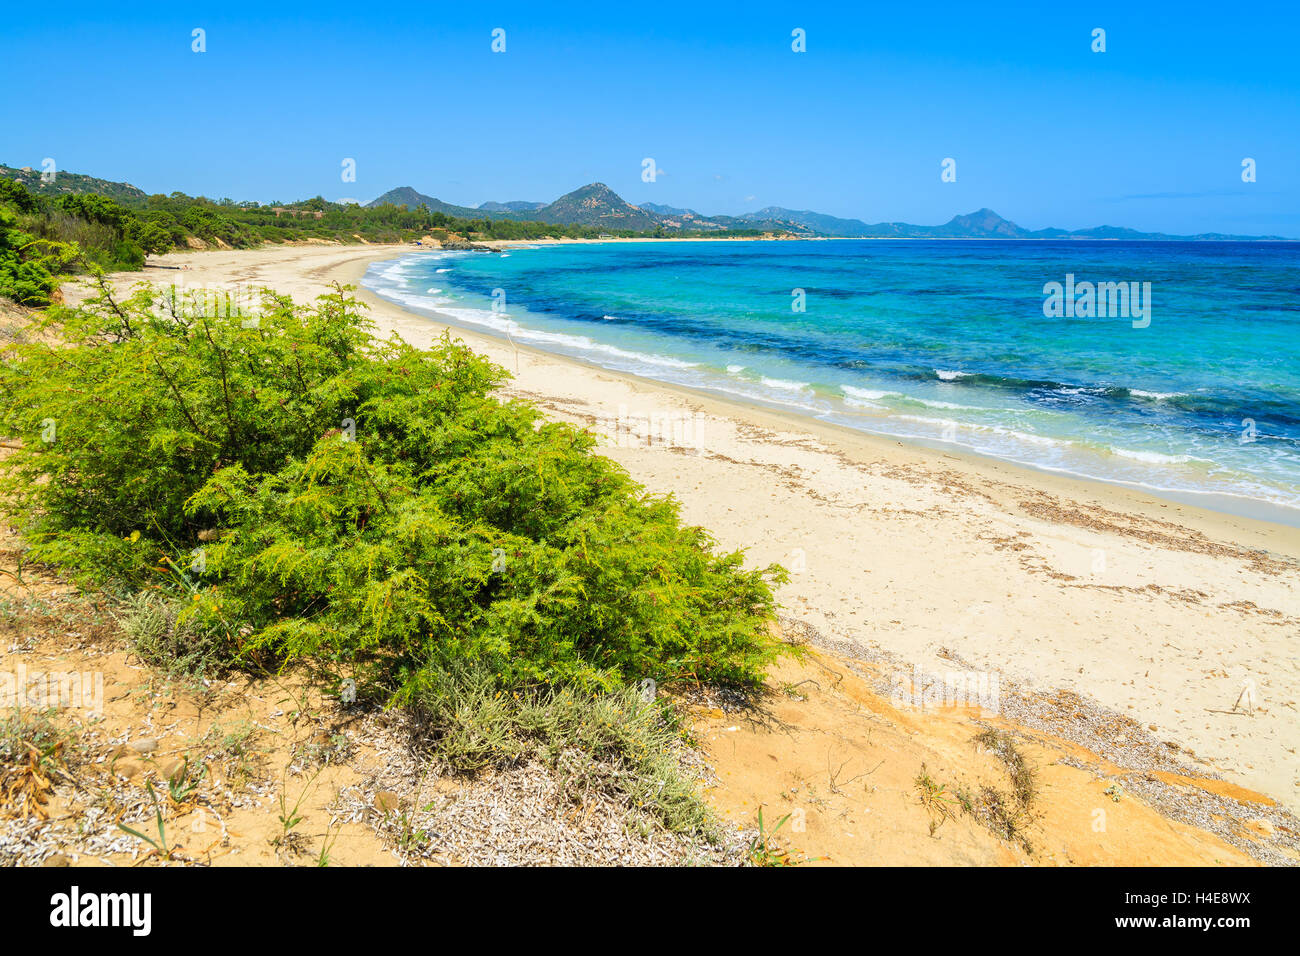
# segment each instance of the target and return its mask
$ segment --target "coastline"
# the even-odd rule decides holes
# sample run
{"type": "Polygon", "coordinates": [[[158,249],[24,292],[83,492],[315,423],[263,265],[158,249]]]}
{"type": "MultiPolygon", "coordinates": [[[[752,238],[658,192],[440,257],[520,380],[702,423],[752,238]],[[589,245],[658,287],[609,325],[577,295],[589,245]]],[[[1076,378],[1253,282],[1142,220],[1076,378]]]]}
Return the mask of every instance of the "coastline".
{"type": "MultiPolygon", "coordinates": [[[[532,346],[503,343],[499,337],[466,325],[432,307],[425,308],[432,316],[415,313],[360,284],[369,266],[390,260],[380,258],[347,270],[348,282],[358,286],[358,295],[373,308],[380,306],[442,324],[454,333],[485,348],[496,346],[589,368],[626,381],[650,383],[685,400],[693,401],[719,415],[738,416],[785,428],[803,428],[824,437],[850,442],[863,438],[867,447],[899,445],[961,460],[968,467],[988,466],[995,469],[1011,469],[1011,475],[1027,472],[1066,483],[1059,492],[1081,485],[1097,489],[1115,489],[1131,493],[1117,502],[1121,506],[1179,504],[1200,512],[1240,518],[1252,524],[1289,526],[1296,530],[1297,549],[1289,554],[1300,558],[1300,510],[1238,494],[1148,486],[1117,478],[1105,478],[1025,461],[1014,460],[919,437],[901,437],[860,429],[760,402],[747,402],[707,388],[698,388],[615,370],[574,355],[553,352],[532,346]]],[[[646,239],[638,238],[593,239],[487,240],[477,244],[496,251],[542,245],[660,242],[688,242],[756,241],[756,236],[740,239],[676,238],[646,239]]],[[[404,248],[393,259],[430,250],[404,248]]]]}
{"type": "MultiPolygon", "coordinates": [[[[1300,529],[1210,510],[1125,487],[1066,476],[964,453],[929,448],[627,375],[448,325],[454,335],[516,375],[502,393],[532,401],[549,414],[607,435],[601,449],[655,493],[676,494],[685,520],[708,528],[727,549],[746,548],[751,565],[780,562],[795,571],[778,596],[791,616],[815,629],[830,644],[889,654],[929,671],[952,670],[954,659],[1039,689],[1069,689],[1134,719],[1190,751],[1203,771],[1225,774],[1295,810],[1300,804],[1300,764],[1288,744],[1296,738],[1300,678],[1293,663],[1295,634],[1300,633],[1300,529]],[[641,444],[611,425],[613,419],[687,415],[699,428],[701,449],[641,444]],[[1252,715],[1231,710],[1246,681],[1257,689],[1252,715]]],[[[191,267],[187,271],[120,275],[117,280],[265,286],[302,300],[319,293],[333,280],[357,284],[370,264],[417,251],[406,245],[344,247],[315,244],[240,252],[175,253],[160,262],[191,267]]],[[[444,328],[361,289],[379,333],[396,332],[415,345],[426,344],[444,328]]]]}

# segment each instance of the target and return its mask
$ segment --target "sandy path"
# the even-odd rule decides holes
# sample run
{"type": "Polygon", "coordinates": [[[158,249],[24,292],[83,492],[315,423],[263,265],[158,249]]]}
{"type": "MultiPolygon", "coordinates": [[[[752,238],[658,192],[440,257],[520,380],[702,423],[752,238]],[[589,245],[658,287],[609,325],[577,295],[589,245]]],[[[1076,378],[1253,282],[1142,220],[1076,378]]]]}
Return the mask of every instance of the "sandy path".
{"type": "MultiPolygon", "coordinates": [[[[678,495],[686,521],[707,526],[727,548],[746,548],[753,564],[778,561],[795,570],[780,596],[789,613],[834,640],[888,652],[932,672],[951,672],[954,660],[1043,689],[1069,688],[1136,720],[1196,754],[1196,770],[1217,772],[1300,810],[1300,662],[1300,530],[1210,512],[1117,487],[1069,480],[987,460],[907,446],[606,371],[457,329],[455,334],[517,374],[507,392],[534,400],[558,418],[586,424],[611,437],[605,451],[653,491],[678,495]],[[634,424],[676,415],[692,423],[700,448],[648,447],[610,424],[622,414],[634,424]],[[1230,712],[1245,686],[1254,688],[1254,713],[1230,712]]],[[[176,253],[157,262],[190,267],[183,271],[145,270],[149,281],[195,285],[265,285],[303,300],[334,280],[357,282],[369,263],[411,251],[408,247],[295,246],[252,251],[176,253]]],[[[363,292],[376,324],[420,345],[443,328],[363,292]]]]}

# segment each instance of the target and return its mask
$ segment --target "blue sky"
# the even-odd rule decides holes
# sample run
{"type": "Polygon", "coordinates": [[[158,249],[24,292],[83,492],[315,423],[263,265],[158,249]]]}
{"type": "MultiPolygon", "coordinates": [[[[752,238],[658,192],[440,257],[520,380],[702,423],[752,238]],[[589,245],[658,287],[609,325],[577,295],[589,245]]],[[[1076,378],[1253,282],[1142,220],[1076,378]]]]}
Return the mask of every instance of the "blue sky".
{"type": "Polygon", "coordinates": [[[1293,4],[1152,3],[1022,4],[690,4],[659,1],[645,4],[334,4],[10,5],[0,29],[0,54],[11,88],[0,104],[0,163],[37,166],[51,156],[60,169],[131,182],[150,192],[171,191],[239,199],[370,198],[401,184],[461,205],[514,198],[547,201],[588,181],[604,181],[626,198],[733,214],[778,205],[864,219],[934,223],[986,206],[1029,228],[1110,224],[1160,231],[1300,235],[1300,8],[1293,4]],[[1247,156],[1257,162],[1257,182],[1242,183],[1240,165],[1247,156]],[[941,161],[956,159],[957,182],[941,182],[941,161]],[[491,30],[506,30],[506,53],[491,52],[491,30]],[[794,28],[806,30],[807,53],[790,50],[794,28]],[[1106,53],[1092,53],[1092,30],[1106,29],[1106,53]],[[653,184],[641,181],[646,156],[662,171],[653,184]],[[193,29],[205,29],[207,52],[191,52],[193,29]],[[356,183],[340,180],[345,158],[356,159],[356,183]]]}

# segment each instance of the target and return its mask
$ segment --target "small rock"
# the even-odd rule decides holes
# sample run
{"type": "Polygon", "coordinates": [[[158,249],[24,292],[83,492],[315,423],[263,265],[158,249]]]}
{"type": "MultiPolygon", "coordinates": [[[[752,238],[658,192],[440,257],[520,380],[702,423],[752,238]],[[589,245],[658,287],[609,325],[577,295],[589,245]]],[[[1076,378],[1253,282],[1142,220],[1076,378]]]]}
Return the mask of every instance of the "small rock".
{"type": "Polygon", "coordinates": [[[71,864],[70,860],[63,854],[56,853],[48,857],[43,861],[42,866],[49,867],[69,867],[71,864]]]}
{"type": "Polygon", "coordinates": [[[184,773],[187,768],[187,763],[179,759],[174,759],[169,761],[162,767],[161,772],[163,778],[173,783],[179,782],[183,777],[184,773]]]}
{"type": "Polygon", "coordinates": [[[375,809],[382,813],[386,813],[395,812],[401,808],[402,803],[401,799],[396,793],[389,791],[380,791],[375,794],[374,803],[375,809]]]}
{"type": "Polygon", "coordinates": [[[142,738],[131,743],[130,748],[137,753],[145,754],[157,750],[158,746],[158,742],[156,738],[142,738]]]}
{"type": "Polygon", "coordinates": [[[134,761],[127,760],[116,762],[113,766],[113,772],[115,776],[130,779],[140,774],[142,768],[140,764],[134,761]]]}

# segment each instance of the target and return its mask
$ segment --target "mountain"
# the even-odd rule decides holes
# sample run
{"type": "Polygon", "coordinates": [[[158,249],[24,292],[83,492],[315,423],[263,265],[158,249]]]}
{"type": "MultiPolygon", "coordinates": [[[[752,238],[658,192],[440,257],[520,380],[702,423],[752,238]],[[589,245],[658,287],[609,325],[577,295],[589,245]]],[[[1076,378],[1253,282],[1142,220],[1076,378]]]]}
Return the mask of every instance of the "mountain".
{"type": "Polygon", "coordinates": [[[42,171],[31,167],[13,168],[0,164],[0,175],[19,182],[32,192],[52,196],[85,193],[101,194],[123,203],[141,202],[148,197],[144,191],[127,183],[109,181],[86,175],[61,171],[56,169],[53,182],[43,182],[42,171]]]}
{"type": "Polygon", "coordinates": [[[594,183],[579,188],[536,210],[532,215],[544,222],[652,232],[663,225],[658,217],[628,203],[604,183],[594,183]]]}
{"type": "Polygon", "coordinates": [[[955,216],[946,224],[935,228],[935,234],[947,238],[977,237],[982,238],[1021,238],[1028,235],[1027,231],[988,208],[983,208],[973,213],[962,216],[955,216]]]}
{"type": "MultiPolygon", "coordinates": [[[[432,211],[467,219],[506,219],[568,225],[582,225],[612,230],[653,231],[733,232],[738,230],[796,234],[809,236],[831,234],[790,219],[751,214],[746,218],[723,216],[706,217],[696,211],[652,203],[632,205],[603,183],[594,183],[579,188],[550,203],[522,201],[500,202],[490,201],[473,208],[449,204],[407,186],[392,189],[365,205],[372,206],[391,203],[413,209],[423,204],[432,211]]],[[[848,222],[824,217],[835,222],[848,222]]]]}
{"type": "MultiPolygon", "coordinates": [[[[1212,233],[1189,235],[1146,233],[1123,227],[1105,225],[1081,230],[1043,229],[1029,231],[987,208],[955,216],[943,225],[927,226],[898,222],[867,223],[858,219],[847,219],[807,210],[795,210],[774,206],[736,216],[707,216],[691,209],[647,202],[637,206],[628,203],[604,183],[591,183],[548,203],[528,201],[486,202],[475,208],[447,203],[407,186],[392,189],[365,205],[370,207],[391,203],[413,209],[422,205],[434,212],[468,220],[499,219],[588,226],[612,231],[661,232],[761,232],[813,237],[929,239],[943,238],[1006,239],[1094,239],[1142,241],[1183,240],[1224,241],[1259,239],[1280,240],[1280,236],[1243,236],[1212,233]]],[[[33,192],[53,196],[82,193],[102,194],[125,204],[141,204],[148,199],[146,192],[128,183],[110,181],[83,174],[58,171],[53,183],[42,182],[41,171],[30,167],[15,168],[0,164],[0,175],[18,181],[33,192]]]]}
{"type": "Polygon", "coordinates": [[[481,219],[485,217],[481,210],[446,203],[436,198],[421,193],[409,186],[393,188],[374,200],[364,204],[368,208],[390,203],[412,209],[424,205],[432,212],[441,212],[449,216],[470,219],[481,219]]]}
{"type": "Polygon", "coordinates": [[[491,212],[528,212],[535,211],[547,205],[543,202],[521,201],[513,201],[502,203],[489,201],[481,204],[476,208],[480,211],[491,212]]]}
{"type": "MultiPolygon", "coordinates": [[[[691,209],[647,202],[639,204],[638,208],[655,216],[666,230],[714,231],[719,232],[740,229],[746,230],[763,229],[764,224],[743,222],[734,217],[724,216],[715,216],[709,217],[691,209]]],[[[787,231],[783,226],[774,231],[787,231]]]]}
{"type": "MultiPolygon", "coordinates": [[[[966,215],[958,215],[942,225],[925,226],[899,222],[868,223],[854,219],[843,219],[806,210],[800,211],[776,207],[768,207],[759,211],[742,215],[739,220],[755,225],[761,221],[768,230],[773,222],[794,226],[790,231],[810,230],[819,236],[854,238],[945,239],[960,238],[987,239],[1092,239],[1153,241],[1178,240],[1226,241],[1260,239],[1278,240],[1279,236],[1242,236],[1212,233],[1183,236],[1161,233],[1146,233],[1122,227],[1104,226],[1072,231],[1054,228],[1029,231],[986,207],[966,215]]],[[[721,221],[726,217],[714,217],[715,221],[721,221]]]]}
{"type": "Polygon", "coordinates": [[[412,209],[424,204],[430,211],[468,219],[503,219],[537,221],[563,225],[582,225],[615,230],[654,231],[664,225],[658,217],[626,202],[604,183],[594,183],[579,188],[547,204],[519,201],[506,203],[486,202],[475,208],[452,205],[422,193],[409,186],[392,189],[366,205],[375,206],[388,202],[412,209]]]}
{"type": "Polygon", "coordinates": [[[821,236],[865,238],[1022,238],[1030,235],[1027,231],[987,208],[965,215],[954,216],[948,223],[937,226],[922,226],[894,222],[869,224],[857,219],[844,219],[807,210],[792,210],[779,207],[769,207],[755,212],[743,214],[740,218],[746,221],[773,221],[794,223],[821,236]]]}
{"type": "Polygon", "coordinates": [[[869,235],[869,227],[860,220],[840,218],[807,210],[793,210],[772,206],[763,209],[741,215],[739,219],[752,222],[787,222],[796,224],[819,235],[843,237],[859,237],[869,235]]]}
{"type": "Polygon", "coordinates": [[[688,216],[700,218],[705,218],[700,214],[690,209],[674,207],[666,205],[648,202],[638,204],[638,208],[662,216],[688,216]]]}

